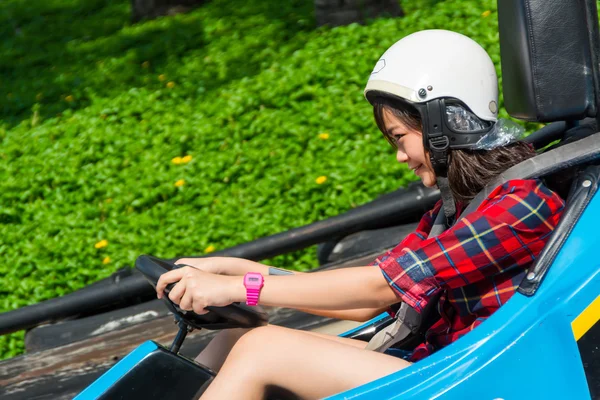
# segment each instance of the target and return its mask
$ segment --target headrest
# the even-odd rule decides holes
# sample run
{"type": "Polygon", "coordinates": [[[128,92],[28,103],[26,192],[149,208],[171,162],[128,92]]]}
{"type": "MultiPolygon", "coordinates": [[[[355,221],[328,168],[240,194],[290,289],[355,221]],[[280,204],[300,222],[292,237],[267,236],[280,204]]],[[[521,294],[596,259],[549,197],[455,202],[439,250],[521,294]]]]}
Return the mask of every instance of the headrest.
{"type": "Polygon", "coordinates": [[[586,117],[595,117],[597,110],[595,91],[593,60],[598,57],[597,52],[599,48],[596,0],[498,0],[498,8],[501,60],[503,83],[504,103],[509,115],[523,120],[545,122],[582,119],[586,117]]]}

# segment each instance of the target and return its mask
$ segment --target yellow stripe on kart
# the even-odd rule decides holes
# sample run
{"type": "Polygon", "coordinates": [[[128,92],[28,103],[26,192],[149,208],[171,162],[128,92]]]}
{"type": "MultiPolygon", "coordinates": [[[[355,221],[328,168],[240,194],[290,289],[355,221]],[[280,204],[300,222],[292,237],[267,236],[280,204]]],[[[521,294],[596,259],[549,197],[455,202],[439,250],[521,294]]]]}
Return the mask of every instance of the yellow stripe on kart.
{"type": "Polygon", "coordinates": [[[599,296],[574,319],[571,324],[574,335],[577,342],[600,318],[600,296],[599,296]]]}

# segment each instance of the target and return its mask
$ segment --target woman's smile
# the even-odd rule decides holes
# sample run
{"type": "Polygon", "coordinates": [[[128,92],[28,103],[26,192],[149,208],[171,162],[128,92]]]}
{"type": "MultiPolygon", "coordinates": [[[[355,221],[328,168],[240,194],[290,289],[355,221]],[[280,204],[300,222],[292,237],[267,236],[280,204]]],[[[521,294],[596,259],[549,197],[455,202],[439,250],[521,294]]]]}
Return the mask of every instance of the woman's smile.
{"type": "Polygon", "coordinates": [[[413,172],[417,175],[418,175],[418,171],[419,171],[422,165],[423,164],[419,164],[418,166],[411,168],[413,172]]]}

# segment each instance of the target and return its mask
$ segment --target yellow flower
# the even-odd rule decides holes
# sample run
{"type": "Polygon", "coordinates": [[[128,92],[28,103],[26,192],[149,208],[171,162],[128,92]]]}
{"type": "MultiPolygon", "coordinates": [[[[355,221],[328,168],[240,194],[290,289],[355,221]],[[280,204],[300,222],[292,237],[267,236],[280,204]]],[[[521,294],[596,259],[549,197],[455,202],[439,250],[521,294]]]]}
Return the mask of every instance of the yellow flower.
{"type": "Polygon", "coordinates": [[[108,257],[108,256],[104,258],[102,262],[103,264],[107,264],[110,263],[111,260],[110,257],[108,257]]]}
{"type": "Polygon", "coordinates": [[[175,183],[176,188],[177,187],[180,187],[184,185],[185,183],[186,182],[182,179],[181,179],[179,180],[175,183]]]}
{"type": "Polygon", "coordinates": [[[175,87],[175,83],[172,81],[168,82],[168,84],[167,82],[166,87],[171,89],[171,88],[175,87]]]}
{"type": "Polygon", "coordinates": [[[100,249],[106,247],[108,245],[108,241],[106,240],[102,240],[98,242],[93,246],[97,249],[100,249]]]}
{"type": "Polygon", "coordinates": [[[324,133],[320,133],[318,136],[321,140],[325,140],[329,138],[329,133],[325,132],[324,133]]]}
{"type": "Polygon", "coordinates": [[[163,74],[162,74],[158,76],[158,78],[160,81],[164,81],[166,80],[166,76],[163,74]]]}
{"type": "Polygon", "coordinates": [[[148,61],[145,61],[141,64],[143,68],[148,68],[150,64],[148,61]]]}
{"type": "Polygon", "coordinates": [[[74,101],[74,97],[71,95],[69,95],[65,97],[65,101],[70,102],[74,101]]]}
{"type": "Polygon", "coordinates": [[[174,164],[178,165],[182,163],[182,157],[175,157],[170,161],[174,164]]]}
{"type": "Polygon", "coordinates": [[[481,15],[483,18],[487,18],[490,14],[491,16],[491,11],[489,10],[484,11],[481,15]]]}
{"type": "Polygon", "coordinates": [[[316,183],[320,185],[321,184],[325,183],[327,181],[327,177],[325,176],[319,176],[315,181],[316,183]]]}
{"type": "Polygon", "coordinates": [[[206,253],[210,253],[215,251],[217,249],[212,245],[210,245],[206,248],[205,248],[204,252],[206,253]]]}
{"type": "Polygon", "coordinates": [[[182,158],[181,159],[181,163],[185,163],[183,164],[190,162],[192,160],[192,156],[191,155],[187,155],[182,158]]]}
{"type": "Polygon", "coordinates": [[[109,204],[112,203],[113,199],[112,198],[108,198],[104,201],[109,204]]]}

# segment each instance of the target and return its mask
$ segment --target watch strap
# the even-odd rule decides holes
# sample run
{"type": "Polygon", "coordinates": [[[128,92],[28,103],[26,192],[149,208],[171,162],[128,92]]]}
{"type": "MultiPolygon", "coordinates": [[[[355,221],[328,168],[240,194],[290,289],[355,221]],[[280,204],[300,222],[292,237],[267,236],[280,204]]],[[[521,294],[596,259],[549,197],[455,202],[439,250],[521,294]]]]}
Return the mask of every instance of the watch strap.
{"type": "Polygon", "coordinates": [[[254,306],[258,304],[259,294],[260,291],[257,289],[251,289],[247,288],[246,291],[246,304],[252,306],[254,306]]]}

